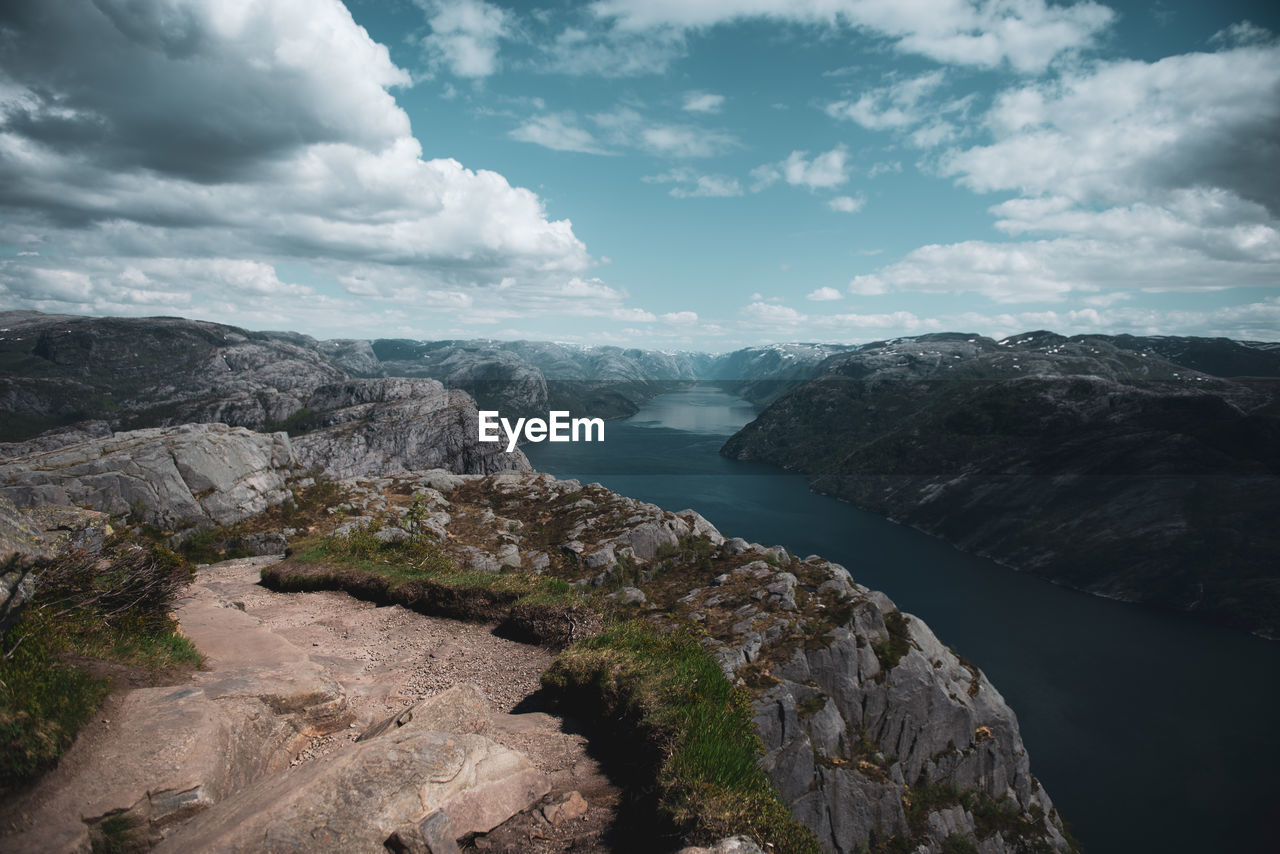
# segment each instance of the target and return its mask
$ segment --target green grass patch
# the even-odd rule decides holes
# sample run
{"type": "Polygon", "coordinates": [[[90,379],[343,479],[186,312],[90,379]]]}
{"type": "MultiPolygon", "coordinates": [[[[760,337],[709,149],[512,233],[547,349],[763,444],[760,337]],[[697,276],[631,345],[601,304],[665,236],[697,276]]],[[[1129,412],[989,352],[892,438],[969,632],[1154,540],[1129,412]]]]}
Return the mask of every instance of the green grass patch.
{"type": "Polygon", "coordinates": [[[757,761],[763,749],[753,726],[748,693],[731,685],[692,629],[683,629],[662,633],[646,621],[634,620],[619,624],[566,650],[542,678],[544,687],[554,702],[591,713],[599,723],[637,739],[656,790],[656,816],[671,834],[690,842],[705,842],[742,832],[783,852],[819,852],[814,834],[794,819],[777,796],[757,761]]]}
{"type": "Polygon", "coordinates": [[[101,554],[77,552],[35,566],[36,596],[0,641],[0,791],[22,784],[53,765],[109,691],[109,684],[74,666],[68,659],[109,661],[155,672],[197,666],[202,659],[188,639],[180,635],[169,611],[174,596],[190,579],[189,566],[168,549],[118,536],[109,540],[101,554]]]}
{"type": "Polygon", "coordinates": [[[897,609],[884,615],[884,620],[889,634],[888,638],[877,643],[873,646],[873,650],[881,666],[885,670],[891,669],[897,665],[901,658],[909,652],[911,644],[907,617],[897,609]]]}
{"type": "Polygon", "coordinates": [[[142,825],[138,819],[128,813],[122,812],[107,816],[95,826],[95,832],[91,838],[91,854],[132,854],[140,849],[138,837],[142,825]]]}
{"type": "Polygon", "coordinates": [[[379,603],[396,604],[424,613],[467,620],[496,621],[510,637],[561,647],[599,631],[601,623],[599,598],[577,591],[563,580],[525,572],[488,572],[460,568],[430,536],[422,534],[401,542],[382,542],[377,539],[378,523],[369,523],[341,536],[307,538],[296,543],[289,560],[263,569],[263,583],[274,589],[292,591],[338,589],[379,603]]]}

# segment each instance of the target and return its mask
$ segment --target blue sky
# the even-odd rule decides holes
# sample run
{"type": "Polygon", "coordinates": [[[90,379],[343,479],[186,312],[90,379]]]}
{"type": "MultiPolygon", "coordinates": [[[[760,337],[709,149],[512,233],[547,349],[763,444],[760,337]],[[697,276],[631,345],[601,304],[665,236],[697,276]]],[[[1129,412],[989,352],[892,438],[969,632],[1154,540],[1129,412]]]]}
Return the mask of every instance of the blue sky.
{"type": "Polygon", "coordinates": [[[966,0],[602,0],[592,3],[515,4],[418,0],[149,0],[21,0],[0,12],[0,307],[83,314],[179,315],[330,337],[529,338],[717,351],[765,341],[859,341],[948,329],[1002,335],[1039,327],[1065,332],[1201,334],[1280,340],[1280,15],[1271,4],[970,2],[966,0]]]}

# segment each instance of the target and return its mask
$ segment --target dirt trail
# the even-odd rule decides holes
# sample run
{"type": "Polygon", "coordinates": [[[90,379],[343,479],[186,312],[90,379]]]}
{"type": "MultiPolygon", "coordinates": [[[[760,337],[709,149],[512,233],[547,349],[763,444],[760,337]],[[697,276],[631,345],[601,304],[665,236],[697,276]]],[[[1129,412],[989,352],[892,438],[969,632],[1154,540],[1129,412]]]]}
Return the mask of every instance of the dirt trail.
{"type": "MultiPolygon", "coordinates": [[[[608,851],[621,793],[587,750],[587,740],[557,717],[536,711],[512,713],[539,689],[539,677],[554,658],[548,650],[496,637],[490,626],[422,615],[394,605],[382,607],[336,592],[277,593],[258,585],[260,569],[278,558],[249,558],[203,567],[179,609],[179,620],[210,659],[210,671],[192,675],[193,686],[218,679],[228,661],[242,667],[248,659],[255,673],[269,673],[274,650],[289,651],[294,661],[284,678],[315,672],[341,686],[351,724],[339,731],[312,738],[297,746],[289,763],[297,766],[351,743],[370,725],[461,682],[479,687],[494,714],[484,735],[522,753],[551,779],[552,789],[543,804],[557,804],[575,790],[587,800],[586,816],[549,822],[537,808],[516,817],[473,843],[480,849],[503,851],[608,851]]],[[[25,798],[10,829],[38,827],[48,811],[75,812],[90,800],[101,800],[103,760],[123,749],[108,716],[129,700],[128,692],[92,722],[57,768],[25,798]],[[87,785],[99,790],[90,797],[83,792],[87,785]]],[[[142,780],[127,780],[136,789],[142,780]]]]}

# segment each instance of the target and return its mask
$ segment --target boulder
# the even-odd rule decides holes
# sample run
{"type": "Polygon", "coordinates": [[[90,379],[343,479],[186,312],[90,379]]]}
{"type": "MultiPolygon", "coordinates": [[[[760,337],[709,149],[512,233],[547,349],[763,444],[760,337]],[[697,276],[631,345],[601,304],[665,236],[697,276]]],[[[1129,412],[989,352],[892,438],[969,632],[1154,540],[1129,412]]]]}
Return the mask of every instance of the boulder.
{"type": "Polygon", "coordinates": [[[137,511],[148,521],[163,526],[191,523],[203,525],[228,525],[257,514],[291,497],[286,484],[295,462],[290,441],[284,433],[262,434],[220,424],[190,424],[177,427],[137,430],[89,440],[43,452],[9,458],[0,463],[0,493],[21,508],[48,504],[79,505],[118,516],[137,511]]]}

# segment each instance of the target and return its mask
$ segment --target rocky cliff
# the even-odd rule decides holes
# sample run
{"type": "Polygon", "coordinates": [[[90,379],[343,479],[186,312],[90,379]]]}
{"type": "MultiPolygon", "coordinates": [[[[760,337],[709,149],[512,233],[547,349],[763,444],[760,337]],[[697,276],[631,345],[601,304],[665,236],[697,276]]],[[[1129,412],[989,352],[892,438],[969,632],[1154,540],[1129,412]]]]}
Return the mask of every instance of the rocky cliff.
{"type": "MultiPolygon", "coordinates": [[[[1280,542],[1267,515],[1280,499],[1280,398],[1273,380],[1220,378],[1176,364],[1134,340],[1115,343],[1097,336],[1069,339],[1049,333],[1031,333],[998,342],[971,335],[934,335],[869,345],[825,361],[821,376],[780,399],[723,446],[728,457],[768,461],[810,476],[814,487],[941,536],[969,550],[1093,593],[1186,610],[1272,637],[1280,631],[1280,542]]],[[[1243,346],[1231,341],[1230,356],[1238,361],[1243,346]]]]}
{"type": "Polygon", "coordinates": [[[219,424],[196,424],[118,433],[0,460],[0,495],[20,507],[35,508],[47,505],[82,506],[117,516],[136,514],[159,526],[199,525],[216,526],[231,524],[259,513],[290,498],[289,483],[299,474],[294,452],[285,433],[263,434],[219,424]]]}
{"type": "MultiPolygon", "coordinates": [[[[781,549],[726,538],[694,511],[671,513],[602,488],[539,474],[505,473],[483,478],[430,473],[346,482],[347,504],[357,516],[338,532],[374,525],[380,539],[393,544],[412,535],[411,501],[423,502],[447,560],[476,572],[557,579],[660,627],[698,625],[726,675],[749,692],[765,754],[761,761],[784,802],[827,851],[949,851],[966,841],[987,853],[1071,848],[1049,796],[1032,774],[1015,715],[979,669],[943,645],[919,619],[900,612],[887,597],[857,584],[845,569],[814,555],[801,560],[781,549]]],[[[275,565],[263,576],[270,586],[304,590],[333,586],[381,602],[395,602],[430,612],[465,612],[463,593],[430,581],[415,583],[337,570],[305,560],[275,565]]],[[[485,593],[480,607],[516,635],[530,630],[520,606],[485,593]]]]}
{"type": "Polygon", "coordinates": [[[315,386],[347,378],[347,373],[318,349],[318,341],[297,334],[252,332],[219,324],[173,318],[87,318],[24,312],[2,312],[0,322],[0,440],[22,440],[54,426],[89,420],[106,420],[115,430],[196,422],[218,422],[260,430],[283,422],[300,409],[315,386]]]}
{"type": "Polygon", "coordinates": [[[304,467],[320,469],[332,478],[391,474],[413,470],[439,468],[461,473],[490,473],[506,470],[529,470],[528,461],[519,449],[508,453],[502,443],[478,443],[478,416],[475,402],[463,391],[447,390],[434,379],[357,379],[320,386],[306,400],[306,410],[311,413],[304,433],[294,440],[295,451],[304,467]]]}

